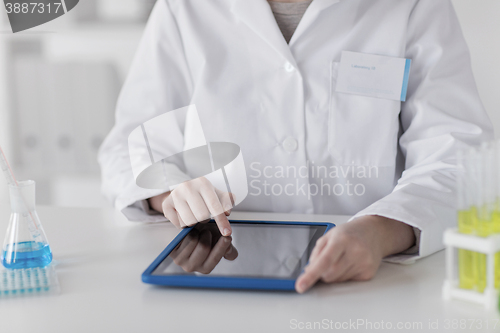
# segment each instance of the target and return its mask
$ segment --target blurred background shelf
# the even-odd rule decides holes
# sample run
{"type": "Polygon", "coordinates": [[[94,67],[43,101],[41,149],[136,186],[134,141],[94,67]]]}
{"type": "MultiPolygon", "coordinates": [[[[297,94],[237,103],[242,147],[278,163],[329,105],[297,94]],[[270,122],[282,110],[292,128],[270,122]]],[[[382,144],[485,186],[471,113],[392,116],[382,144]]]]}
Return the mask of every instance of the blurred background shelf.
{"type": "MultiPolygon", "coordinates": [[[[20,179],[34,179],[37,183],[37,200],[39,204],[92,207],[109,205],[100,193],[100,183],[99,168],[96,160],[98,148],[113,125],[115,104],[154,2],[146,0],[83,0],[71,11],[56,20],[23,32],[11,34],[5,10],[0,9],[0,98],[0,141],[20,179]]],[[[0,181],[0,205],[8,204],[8,193],[3,177],[0,181]]]]}

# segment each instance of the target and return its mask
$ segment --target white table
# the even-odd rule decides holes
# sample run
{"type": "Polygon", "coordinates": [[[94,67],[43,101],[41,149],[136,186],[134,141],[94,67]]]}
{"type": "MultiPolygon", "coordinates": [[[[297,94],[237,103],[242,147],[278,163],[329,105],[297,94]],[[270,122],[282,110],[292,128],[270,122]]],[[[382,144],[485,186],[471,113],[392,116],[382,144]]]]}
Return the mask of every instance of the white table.
{"type": "MultiPolygon", "coordinates": [[[[60,295],[4,299],[0,299],[0,333],[27,332],[268,332],[311,331],[299,328],[308,323],[333,323],[333,330],[327,329],[323,331],[343,331],[334,325],[346,325],[354,332],[371,331],[369,321],[373,329],[392,326],[392,331],[399,332],[486,332],[500,331],[497,313],[485,311],[481,306],[458,301],[447,302],[441,301],[441,290],[444,274],[444,253],[441,252],[408,266],[383,263],[374,279],[368,282],[353,282],[334,285],[318,285],[304,295],[288,292],[263,292],[175,289],[155,287],[142,283],[140,277],[144,270],[179,231],[168,223],[152,224],[129,223],[119,214],[110,209],[41,207],[38,211],[53,250],[61,289],[60,295]],[[414,326],[415,329],[397,329],[398,324],[414,326]],[[460,319],[465,319],[466,329],[460,329],[460,319]],[[438,325],[438,329],[429,329],[429,324],[438,325]],[[479,323],[483,326],[482,330],[474,329],[479,323]],[[361,324],[355,329],[350,323],[361,324]],[[458,328],[452,329],[454,323],[458,323],[458,328]]],[[[340,224],[348,217],[247,213],[234,212],[231,217],[235,219],[259,219],[328,221],[340,224]]],[[[0,208],[0,236],[3,240],[9,214],[7,206],[0,208]]]]}

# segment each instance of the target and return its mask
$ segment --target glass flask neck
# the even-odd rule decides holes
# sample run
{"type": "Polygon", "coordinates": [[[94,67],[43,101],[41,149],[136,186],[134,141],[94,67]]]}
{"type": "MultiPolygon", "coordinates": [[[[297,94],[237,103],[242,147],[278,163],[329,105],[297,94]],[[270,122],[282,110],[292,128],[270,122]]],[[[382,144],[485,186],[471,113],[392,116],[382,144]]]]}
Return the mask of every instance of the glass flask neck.
{"type": "Polygon", "coordinates": [[[17,186],[13,185],[9,185],[10,198],[11,206],[11,211],[14,213],[21,213],[21,214],[34,211],[35,209],[35,182],[31,180],[25,181],[19,181],[17,186]]]}

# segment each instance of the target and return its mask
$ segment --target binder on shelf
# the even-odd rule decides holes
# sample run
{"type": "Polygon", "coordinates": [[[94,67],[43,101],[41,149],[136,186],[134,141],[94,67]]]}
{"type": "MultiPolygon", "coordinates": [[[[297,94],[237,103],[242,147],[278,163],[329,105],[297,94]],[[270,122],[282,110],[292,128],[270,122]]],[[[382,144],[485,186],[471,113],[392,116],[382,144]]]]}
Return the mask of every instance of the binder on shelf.
{"type": "Polygon", "coordinates": [[[50,139],[50,157],[51,155],[50,168],[53,174],[66,173],[75,171],[76,166],[76,140],[75,129],[77,125],[74,120],[75,105],[73,95],[75,93],[71,85],[72,77],[71,64],[67,63],[52,63],[49,65],[52,79],[49,90],[51,105],[46,111],[46,132],[50,139]]]}
{"type": "Polygon", "coordinates": [[[97,159],[98,150],[102,142],[113,126],[115,106],[119,91],[119,82],[116,72],[111,64],[105,62],[77,63],[73,68],[74,72],[73,78],[79,78],[73,82],[73,90],[79,92],[78,96],[75,96],[75,109],[74,116],[78,126],[75,130],[75,135],[79,138],[76,142],[77,153],[77,171],[81,172],[98,174],[99,170],[97,159]]]}
{"type": "Polygon", "coordinates": [[[13,92],[13,105],[15,112],[13,112],[14,129],[12,132],[15,153],[14,163],[19,165],[23,171],[28,172],[33,168],[45,170],[47,159],[45,154],[48,143],[43,126],[42,128],[44,110],[46,109],[48,96],[45,87],[46,66],[40,58],[26,56],[16,57],[13,66],[14,79],[13,92]]]}

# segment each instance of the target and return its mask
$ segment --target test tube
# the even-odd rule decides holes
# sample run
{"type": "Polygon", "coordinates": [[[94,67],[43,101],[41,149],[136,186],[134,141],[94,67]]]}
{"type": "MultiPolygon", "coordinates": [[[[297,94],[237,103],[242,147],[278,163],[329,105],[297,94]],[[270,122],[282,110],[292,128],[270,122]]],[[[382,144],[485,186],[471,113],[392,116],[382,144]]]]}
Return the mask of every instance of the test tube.
{"type": "Polygon", "coordinates": [[[493,145],[490,143],[482,143],[480,150],[480,178],[481,182],[480,186],[481,196],[481,204],[479,207],[479,214],[478,235],[482,237],[487,237],[493,233],[493,223],[492,218],[496,202],[496,191],[495,172],[494,168],[495,160],[493,145]]]}
{"type": "MultiPolygon", "coordinates": [[[[494,141],[491,148],[493,152],[493,172],[495,177],[492,181],[494,189],[493,198],[494,196],[494,202],[492,216],[493,233],[497,234],[500,233],[500,141],[494,141]]],[[[495,288],[499,289],[500,285],[500,252],[495,253],[495,266],[494,270],[495,288]]]]}
{"type": "MultiPolygon", "coordinates": [[[[458,229],[460,233],[468,234],[472,234],[474,230],[472,222],[473,222],[471,215],[471,195],[468,187],[469,181],[468,172],[469,170],[467,162],[467,151],[460,149],[457,153],[457,205],[458,210],[457,214],[458,222],[458,229]]],[[[459,287],[463,289],[474,289],[476,284],[475,279],[475,266],[474,261],[475,257],[475,253],[469,250],[458,249],[458,263],[459,287]]]]}
{"type": "Polygon", "coordinates": [[[473,148],[469,148],[466,154],[467,154],[465,161],[466,173],[466,186],[468,195],[467,199],[468,201],[470,218],[471,228],[471,234],[477,234],[478,218],[479,216],[478,209],[481,205],[482,192],[481,189],[480,164],[480,155],[477,149],[473,148]]]}
{"type": "Polygon", "coordinates": [[[500,139],[494,143],[495,161],[495,167],[494,165],[495,175],[496,191],[495,196],[496,198],[495,202],[495,206],[493,216],[493,223],[494,227],[493,228],[495,233],[500,233],[500,139]]]}

